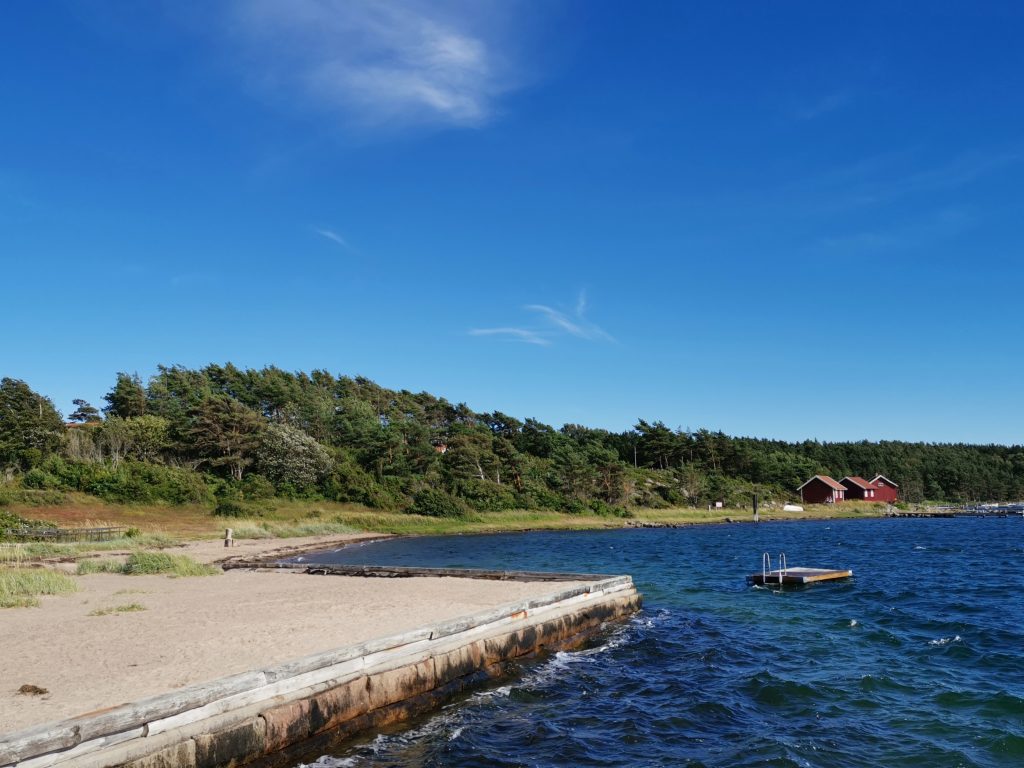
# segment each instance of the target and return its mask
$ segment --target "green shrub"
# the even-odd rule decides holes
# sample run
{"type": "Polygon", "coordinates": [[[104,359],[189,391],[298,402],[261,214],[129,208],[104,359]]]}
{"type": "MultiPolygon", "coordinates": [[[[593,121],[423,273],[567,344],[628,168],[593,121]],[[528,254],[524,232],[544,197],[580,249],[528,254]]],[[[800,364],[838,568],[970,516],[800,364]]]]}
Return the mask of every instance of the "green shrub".
{"type": "Polygon", "coordinates": [[[214,516],[237,518],[263,517],[264,510],[257,504],[240,500],[230,499],[219,499],[213,511],[214,516]]]}
{"type": "Polygon", "coordinates": [[[60,488],[61,484],[60,479],[50,474],[40,467],[34,467],[28,470],[22,478],[22,487],[40,490],[52,490],[60,488]]]}
{"type": "MultiPolygon", "coordinates": [[[[212,513],[217,516],[237,518],[260,517],[274,509],[274,505],[269,498],[256,499],[245,495],[246,483],[228,482],[218,484],[215,495],[216,504],[212,513]]],[[[259,488],[258,482],[255,488],[259,488]]]]}
{"type": "Polygon", "coordinates": [[[43,490],[19,488],[8,486],[0,486],[0,505],[11,505],[16,504],[28,506],[57,506],[66,502],[66,495],[57,490],[43,490]]]}
{"type": "Polygon", "coordinates": [[[569,499],[562,502],[561,511],[573,515],[583,515],[590,512],[590,508],[582,501],[575,499],[569,499]]]}
{"type": "Polygon", "coordinates": [[[656,491],[669,506],[676,507],[684,505],[688,499],[677,489],[670,486],[664,485],[656,488],[656,491]]]}
{"type": "Polygon", "coordinates": [[[40,469],[27,472],[24,482],[31,482],[35,488],[57,488],[88,493],[109,501],[120,503],[151,503],[164,502],[172,504],[212,503],[212,493],[202,474],[186,469],[136,461],[125,461],[115,465],[103,463],[72,461],[58,457],[50,457],[40,469]]]}
{"type": "Polygon", "coordinates": [[[457,490],[459,498],[464,499],[469,506],[478,511],[499,511],[520,508],[520,502],[514,490],[508,486],[500,486],[490,482],[473,479],[464,481],[459,486],[457,490]]]}
{"type": "Polygon", "coordinates": [[[43,468],[47,474],[55,479],[61,489],[75,491],[86,491],[90,484],[107,471],[106,466],[100,463],[68,460],[58,456],[52,456],[45,462],[43,468]]]}
{"type": "Polygon", "coordinates": [[[408,512],[431,517],[447,517],[452,518],[465,517],[468,512],[467,506],[462,500],[458,499],[439,489],[429,488],[418,493],[415,497],[414,502],[408,512]]]}
{"type": "Polygon", "coordinates": [[[385,477],[378,481],[349,458],[344,457],[336,463],[333,471],[323,482],[321,487],[325,497],[338,502],[353,502],[380,509],[391,510],[403,509],[409,505],[410,500],[401,478],[385,477]]]}
{"type": "Polygon", "coordinates": [[[275,495],[275,488],[271,481],[259,474],[248,474],[241,483],[241,491],[243,498],[251,500],[261,500],[273,498],[275,495]]]}
{"type": "Polygon", "coordinates": [[[630,518],[634,517],[634,513],[624,507],[610,504],[601,500],[594,500],[590,502],[590,511],[599,516],[623,518],[630,518]]]}
{"type": "Polygon", "coordinates": [[[521,492],[516,494],[516,508],[525,509],[540,509],[563,510],[566,500],[559,494],[553,491],[544,484],[537,482],[531,482],[526,485],[521,492]]]}
{"type": "Polygon", "coordinates": [[[22,528],[56,528],[56,524],[48,521],[28,519],[22,517],[12,512],[0,510],[0,542],[15,536],[8,537],[6,531],[10,530],[15,531],[22,528]]]}

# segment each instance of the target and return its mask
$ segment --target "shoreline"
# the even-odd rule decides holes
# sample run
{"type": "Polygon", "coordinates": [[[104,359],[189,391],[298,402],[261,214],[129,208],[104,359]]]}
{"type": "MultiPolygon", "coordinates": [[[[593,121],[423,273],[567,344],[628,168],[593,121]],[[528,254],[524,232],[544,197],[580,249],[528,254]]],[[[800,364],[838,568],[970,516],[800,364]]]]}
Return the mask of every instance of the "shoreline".
{"type": "Polygon", "coordinates": [[[122,539],[109,546],[102,542],[57,543],[35,542],[0,542],[0,569],[44,568],[75,575],[79,564],[90,560],[124,562],[134,553],[166,551],[195,560],[199,564],[221,566],[240,561],[262,564],[310,553],[398,538],[445,536],[481,536],[511,533],[613,531],[649,529],[683,529],[697,526],[875,519],[916,518],[921,515],[886,515],[858,509],[856,514],[831,515],[805,514],[780,516],[764,515],[757,523],[750,519],[732,519],[728,517],[700,520],[645,520],[629,519],[615,525],[589,520],[574,520],[571,526],[506,525],[479,527],[466,526],[453,530],[433,530],[390,533],[368,531],[288,537],[235,538],[232,547],[225,547],[223,538],[210,536],[188,540],[176,540],[158,534],[156,539],[122,539]]]}
{"type": "MultiPolygon", "coordinates": [[[[234,528],[236,539],[286,539],[353,534],[367,535],[436,534],[545,530],[581,530],[635,527],[680,526],[752,521],[752,510],[748,507],[712,509],[687,507],[651,508],[632,508],[626,517],[566,513],[548,509],[516,509],[493,512],[474,512],[462,517],[427,517],[404,512],[373,509],[352,504],[320,501],[280,501],[262,517],[250,518],[217,517],[207,508],[191,506],[142,506],[111,504],[80,494],[69,494],[68,502],[54,506],[7,505],[10,511],[27,518],[46,519],[62,527],[72,528],[93,525],[117,525],[191,541],[222,537],[225,528],[234,528]]],[[[782,512],[781,507],[762,506],[759,517],[762,522],[782,520],[837,519],[887,516],[885,506],[853,501],[838,506],[806,505],[803,512],[782,512]]]]}
{"type": "Polygon", "coordinates": [[[0,732],[91,711],[229,674],[391,634],[409,631],[432,621],[450,620],[518,600],[535,599],[553,591],[580,585],[579,577],[563,586],[540,580],[500,581],[426,575],[397,579],[350,576],[313,576],[286,570],[231,569],[215,576],[170,578],[162,575],[129,576],[104,572],[76,577],[80,590],[69,595],[42,597],[40,607],[3,610],[5,667],[0,672],[0,732]],[[23,685],[48,691],[39,695],[18,694],[23,685]]]}
{"type": "MultiPolygon", "coordinates": [[[[318,594],[321,587],[335,581],[340,583],[362,581],[364,588],[363,604],[352,603],[350,594],[338,595],[325,602],[305,586],[295,589],[303,575],[285,570],[272,573],[259,567],[259,560],[270,561],[314,551],[372,543],[393,537],[389,535],[365,533],[308,537],[292,539],[265,539],[245,540],[232,549],[224,548],[222,540],[211,539],[189,542],[176,549],[201,561],[217,563],[230,570],[221,577],[190,579],[186,578],[172,579],[161,576],[126,576],[111,574],[95,574],[78,578],[89,585],[106,581],[105,591],[101,590],[108,602],[116,600],[114,596],[122,594],[132,595],[124,600],[139,600],[146,603],[173,592],[177,593],[179,613],[171,617],[170,623],[165,622],[162,627],[150,628],[155,645],[165,644],[170,632],[167,627],[202,627],[204,632],[211,626],[227,636],[241,636],[247,639],[250,645],[260,645],[265,638],[284,629],[286,633],[276,638],[278,653],[282,639],[289,650],[297,652],[296,639],[315,634],[317,626],[329,628],[339,621],[346,621],[349,614],[358,615],[365,621],[366,606],[384,608],[393,618],[410,619],[409,606],[414,606],[434,619],[438,618],[438,609],[451,607],[453,582],[469,582],[472,572],[466,572],[462,578],[451,579],[452,574],[434,574],[431,580],[426,573],[406,574],[383,574],[365,573],[327,576],[314,581],[318,594]],[[277,578],[276,587],[267,592],[254,586],[261,577],[277,578]],[[426,592],[417,591],[415,595],[404,587],[432,580],[426,592]],[[273,629],[263,626],[270,615],[284,622],[273,629]],[[236,580],[230,589],[221,590],[216,583],[229,578],[236,580]],[[404,575],[408,578],[394,579],[385,578],[367,579],[362,577],[375,575],[404,575]],[[321,614],[327,617],[326,625],[309,622],[309,618],[321,614]],[[248,602],[239,611],[239,594],[248,602]],[[265,632],[261,637],[252,637],[254,628],[265,632]],[[345,613],[336,613],[336,606],[344,603],[345,613]],[[252,615],[261,616],[261,623],[253,625],[252,615]],[[295,612],[281,616],[275,615],[282,610],[290,610],[295,612]],[[218,599],[211,599],[211,591],[222,593],[218,599]],[[253,566],[257,565],[257,570],[237,570],[253,566]],[[270,593],[274,593],[276,602],[267,599],[270,593]],[[137,586],[143,589],[116,589],[137,586]],[[135,599],[134,594],[144,595],[135,599]]],[[[56,668],[60,674],[62,659],[75,659],[76,664],[87,663],[86,656],[91,642],[87,632],[78,631],[78,627],[91,625],[115,630],[104,642],[109,644],[104,651],[110,657],[110,647],[117,647],[119,651],[113,660],[115,664],[138,665],[143,662],[129,659],[122,644],[126,631],[133,637],[138,633],[139,621],[145,622],[156,614],[148,612],[153,608],[159,610],[161,606],[145,605],[143,613],[97,617],[82,621],[82,615],[77,616],[78,624],[69,624],[57,616],[50,615],[32,627],[19,626],[18,616],[39,617],[42,612],[53,612],[52,606],[63,605],[67,606],[81,599],[78,613],[82,614],[85,605],[105,606],[103,599],[96,601],[96,596],[90,588],[85,595],[44,598],[44,606],[40,609],[13,609],[4,613],[4,618],[12,617],[12,635],[19,639],[24,647],[21,654],[14,653],[8,666],[18,670],[19,674],[31,676],[33,667],[25,660],[37,658],[41,649],[58,655],[43,667],[56,668]],[[60,626],[72,644],[67,648],[51,648],[55,644],[52,633],[47,632],[55,626],[60,626]]],[[[430,708],[438,704],[440,694],[427,696],[425,690],[407,697],[408,701],[420,696],[416,703],[383,711],[372,718],[357,721],[346,734],[367,728],[376,728],[384,722],[393,722],[392,717],[398,719],[430,708]]],[[[804,517],[797,520],[764,516],[760,522],[791,522],[843,520],[886,517],[882,515],[856,515],[804,517]]],[[[469,600],[490,599],[506,605],[509,594],[508,581],[492,582],[498,589],[485,595],[469,596],[469,600]]],[[[680,525],[665,523],[657,525],[617,525],[615,530],[634,529],[644,527],[689,527],[693,525],[730,524],[725,522],[711,520],[680,525]]],[[[42,689],[50,686],[46,679],[6,680],[1,687],[14,691],[18,685],[37,685],[42,689]]],[[[223,634],[216,639],[216,654],[206,651],[208,662],[211,657],[219,664],[224,657],[231,658],[233,654],[230,649],[224,650],[223,634]]],[[[16,698],[18,709],[35,706],[37,713],[48,699],[25,696],[16,698]]],[[[0,699],[0,732],[6,732],[12,729],[4,715],[13,700],[8,699],[6,705],[0,699]]],[[[164,691],[195,684],[194,680],[173,681],[163,680],[160,685],[164,691]]],[[[62,685],[79,691],[91,689],[89,682],[70,682],[65,680],[62,685]]],[[[236,674],[243,674],[269,660],[250,660],[236,674]]],[[[89,706],[103,710],[109,708],[116,700],[96,701],[89,706]]],[[[460,535],[484,535],[514,531],[465,531],[460,535]]],[[[168,649],[165,663],[177,664],[177,657],[173,649],[168,649]]],[[[371,635],[379,637],[384,630],[375,625],[371,635]]],[[[260,713],[264,736],[269,721],[260,713]]],[[[448,621],[465,622],[467,615],[453,617],[448,621]]],[[[520,583],[532,587],[537,584],[526,577],[520,583]]],[[[106,676],[117,679],[109,668],[100,670],[106,676]]],[[[570,574],[566,578],[586,579],[588,575],[570,574]]],[[[579,527],[575,531],[602,530],[594,527],[579,527]]],[[[280,717],[296,717],[291,709],[280,717]]],[[[208,668],[200,679],[211,679],[208,668]]],[[[188,644],[196,642],[195,637],[186,637],[188,644]]],[[[549,590],[553,587],[549,582],[541,591],[549,590]]],[[[147,692],[143,691],[132,696],[145,696],[147,692]]],[[[536,578],[541,574],[521,574],[536,578]]],[[[270,657],[269,661],[280,660],[279,656],[270,657]]],[[[528,602],[538,597],[523,597],[528,602]]],[[[0,734],[0,748],[5,737],[0,734]]],[[[66,762],[68,768],[78,763],[66,762]]],[[[753,523],[753,520],[731,521],[753,523]]],[[[325,652],[312,649],[313,654],[325,652]]],[[[525,528],[514,532],[529,532],[525,528]]],[[[402,570],[396,567],[382,570],[402,570]]],[[[574,584],[568,586],[572,589],[579,587],[574,584]]],[[[283,658],[294,658],[294,653],[283,658]]],[[[14,727],[26,724],[20,721],[14,727]]],[[[497,578],[493,575],[480,578],[497,578]]],[[[270,759],[266,754],[260,759],[270,759]]],[[[318,737],[327,738],[321,732],[318,737]]],[[[478,586],[484,582],[473,582],[478,586]]],[[[535,646],[530,652],[539,650],[535,646]]],[[[116,554],[107,552],[100,555],[116,554]]]]}
{"type": "Polygon", "coordinates": [[[255,760],[276,762],[282,748],[315,749],[309,738],[339,739],[429,710],[469,686],[506,674],[511,660],[552,650],[576,647],[607,622],[620,620],[639,608],[640,599],[629,577],[546,574],[560,582],[536,581],[541,574],[520,574],[521,580],[483,581],[468,572],[397,579],[370,579],[357,576],[323,576],[263,570],[232,570],[216,578],[190,580],[98,574],[86,577],[94,591],[110,592],[128,580],[163,594],[164,604],[151,613],[86,619],[72,598],[50,598],[38,612],[13,614],[16,645],[8,651],[1,688],[14,690],[16,680],[35,676],[42,695],[0,699],[0,765],[135,766],[244,764],[255,760]],[[64,622],[62,635],[39,644],[40,629],[51,625],[59,611],[79,613],[64,622]],[[261,621],[254,626],[249,610],[258,609],[261,621]],[[239,594],[249,601],[238,611],[239,594]]]}

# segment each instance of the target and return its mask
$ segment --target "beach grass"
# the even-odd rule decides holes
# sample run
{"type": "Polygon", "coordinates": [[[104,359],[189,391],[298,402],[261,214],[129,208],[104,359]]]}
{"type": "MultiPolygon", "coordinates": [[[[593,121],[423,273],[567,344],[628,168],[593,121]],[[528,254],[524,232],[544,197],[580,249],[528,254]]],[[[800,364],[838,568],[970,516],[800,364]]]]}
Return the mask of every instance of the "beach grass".
{"type": "Polygon", "coordinates": [[[92,559],[80,561],[77,568],[77,575],[86,575],[98,573],[115,573],[127,575],[165,575],[176,577],[208,576],[222,573],[221,568],[201,563],[186,555],[144,551],[131,553],[123,562],[111,559],[92,559]]]}
{"type": "Polygon", "coordinates": [[[206,576],[219,574],[223,571],[218,567],[201,563],[188,556],[163,552],[137,552],[130,554],[123,566],[123,573],[130,575],[154,575],[159,574],[177,577],[206,576]]]}
{"type": "Polygon", "coordinates": [[[48,558],[73,558],[85,553],[104,551],[133,550],[151,549],[175,546],[181,543],[175,537],[162,533],[149,533],[135,536],[92,542],[36,542],[8,543],[0,547],[0,564],[15,564],[31,560],[38,560],[48,558]]]}
{"type": "Polygon", "coordinates": [[[39,595],[55,595],[72,593],[78,590],[78,585],[72,577],[55,570],[40,568],[20,568],[0,567],[0,608],[23,607],[30,607],[39,605],[39,595]]]}
{"type": "Polygon", "coordinates": [[[99,559],[91,559],[83,560],[78,563],[76,571],[77,575],[87,575],[97,573],[124,573],[124,563],[117,560],[105,558],[99,559]]]}
{"type": "Polygon", "coordinates": [[[315,517],[304,519],[282,520],[240,519],[233,527],[234,537],[240,539],[293,538],[299,537],[333,535],[357,533],[360,529],[340,520],[321,520],[315,517]]]}

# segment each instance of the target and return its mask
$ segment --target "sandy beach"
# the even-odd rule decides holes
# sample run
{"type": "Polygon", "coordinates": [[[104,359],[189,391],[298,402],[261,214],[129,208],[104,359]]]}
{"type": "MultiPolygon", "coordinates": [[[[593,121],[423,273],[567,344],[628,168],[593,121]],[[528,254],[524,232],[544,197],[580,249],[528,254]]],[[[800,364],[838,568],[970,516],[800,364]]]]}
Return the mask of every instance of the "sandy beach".
{"type": "MultiPolygon", "coordinates": [[[[81,591],[68,596],[43,598],[40,608],[8,609],[0,615],[2,662],[0,669],[0,733],[102,709],[174,689],[341,646],[416,628],[428,622],[452,618],[528,597],[539,596],[571,585],[425,577],[390,579],[306,575],[300,573],[233,570],[216,576],[184,578],[98,574],[77,577],[81,591]],[[47,690],[39,696],[17,692],[25,684],[47,690]],[[100,612],[134,604],[142,608],[127,612],[100,612]]],[[[291,547],[334,544],[330,539],[247,542],[228,551],[218,542],[197,543],[186,550],[191,556],[208,561],[222,558],[225,554],[255,556],[291,547]]]]}

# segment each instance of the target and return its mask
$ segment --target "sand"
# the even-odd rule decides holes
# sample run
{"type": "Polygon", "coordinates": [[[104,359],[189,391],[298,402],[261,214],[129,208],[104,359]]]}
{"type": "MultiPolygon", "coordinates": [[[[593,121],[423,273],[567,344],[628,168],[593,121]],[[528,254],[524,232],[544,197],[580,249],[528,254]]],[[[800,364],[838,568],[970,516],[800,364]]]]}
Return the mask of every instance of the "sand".
{"type": "Polygon", "coordinates": [[[181,546],[168,550],[175,553],[185,554],[201,562],[211,563],[226,560],[250,560],[287,557],[293,554],[312,551],[324,551],[360,542],[368,542],[391,537],[389,534],[367,533],[354,533],[323,536],[299,537],[284,539],[275,538],[236,540],[231,548],[226,548],[222,539],[209,539],[189,542],[181,546]]]}
{"type": "MultiPolygon", "coordinates": [[[[77,577],[82,591],[68,596],[43,597],[41,607],[0,610],[0,733],[86,713],[198,683],[487,609],[501,604],[566,589],[570,583],[489,581],[457,578],[414,578],[392,579],[305,575],[301,573],[233,570],[216,576],[184,578],[98,574],[77,577]],[[146,610],[90,616],[93,611],[136,603],[146,610]],[[42,695],[20,694],[19,687],[27,684],[48,690],[42,695]]],[[[283,542],[262,542],[263,552],[280,547],[283,542]]],[[[215,559],[198,545],[192,556],[215,559]]]]}

